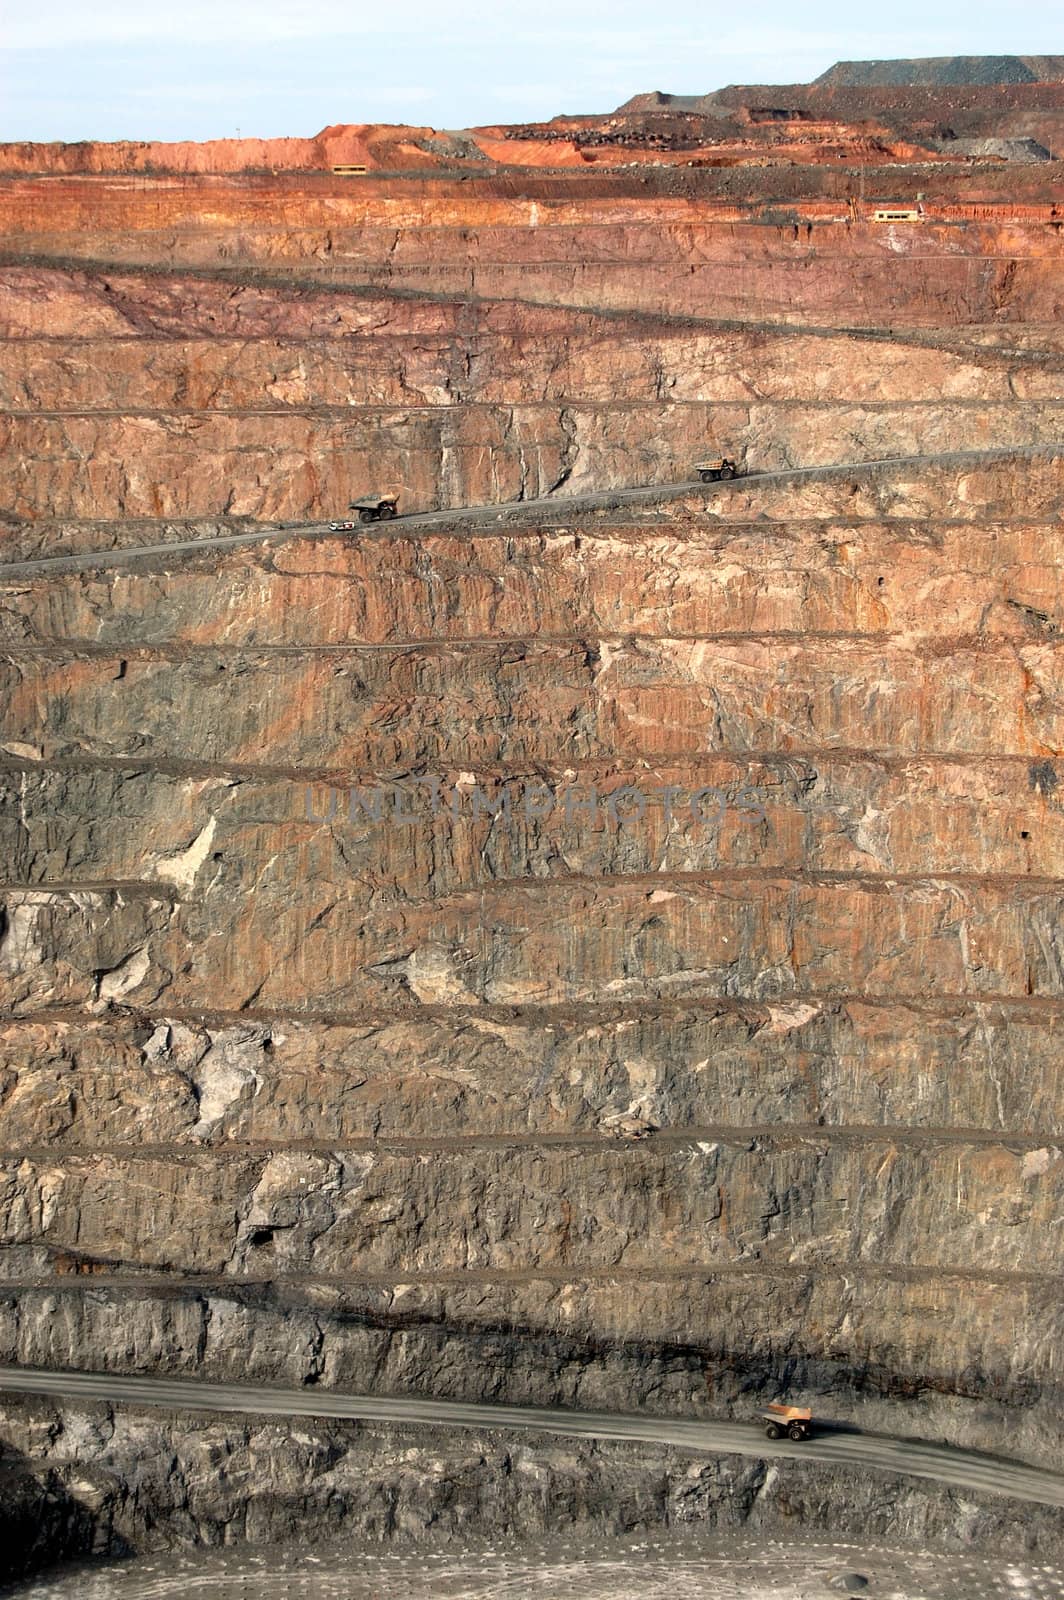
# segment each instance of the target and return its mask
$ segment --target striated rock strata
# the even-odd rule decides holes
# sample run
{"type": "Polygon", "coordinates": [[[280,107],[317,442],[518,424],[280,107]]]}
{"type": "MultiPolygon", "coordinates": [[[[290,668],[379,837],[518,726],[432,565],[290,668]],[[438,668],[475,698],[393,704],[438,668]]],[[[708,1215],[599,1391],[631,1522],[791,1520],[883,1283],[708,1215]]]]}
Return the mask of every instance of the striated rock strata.
{"type": "MultiPolygon", "coordinates": [[[[923,221],[878,225],[861,165],[752,166],[666,171],[647,125],[575,126],[499,142],[613,152],[642,137],[646,171],[495,167],[457,143],[438,159],[417,130],[391,131],[420,172],[390,177],[367,130],[227,162],[200,150],[132,180],[130,151],[4,152],[0,384],[4,560],[98,554],[96,564],[0,568],[0,998],[0,1360],[520,1401],[742,1416],[780,1392],[806,1393],[822,1415],[1059,1464],[1064,1403],[1060,1220],[1064,1208],[1062,678],[1061,231],[1049,180],[948,160],[892,169],[886,199],[928,194],[923,221]],[[394,485],[417,518],[347,536],[326,529],[354,495],[394,485]],[[708,451],[734,454],[748,476],[669,492],[708,451]],[[326,169],[364,149],[382,169],[356,182],[326,169]]],[[[5,1407],[5,1435],[31,1468],[18,1504],[66,1543],[270,1536],[309,1530],[538,1529],[554,1522],[825,1517],[921,1537],[1024,1538],[1004,1506],[962,1506],[933,1488],[835,1481],[823,1469],[637,1459],[634,1451],[429,1441],[303,1428],[176,1422],[22,1402],[5,1407]],[[165,1483],[131,1466],[175,1460],[165,1483]]],[[[1027,1542],[1058,1548],[1059,1517],[1028,1518],[1027,1542]]]]}

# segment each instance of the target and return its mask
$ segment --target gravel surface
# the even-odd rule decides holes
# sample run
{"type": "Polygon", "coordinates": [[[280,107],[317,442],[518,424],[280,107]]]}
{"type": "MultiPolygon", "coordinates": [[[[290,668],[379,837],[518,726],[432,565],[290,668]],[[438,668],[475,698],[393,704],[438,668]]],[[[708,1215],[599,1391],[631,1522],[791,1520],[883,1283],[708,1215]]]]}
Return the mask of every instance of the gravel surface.
{"type": "Polygon", "coordinates": [[[271,1549],[166,1555],[107,1565],[71,1567],[0,1591],[0,1595],[27,1600],[158,1600],[171,1596],[225,1600],[412,1600],[568,1600],[789,1600],[829,1600],[840,1593],[857,1592],[881,1600],[1064,1600],[1064,1569],[917,1550],[899,1551],[842,1544],[715,1538],[679,1533],[651,1538],[634,1536],[591,1546],[574,1538],[507,1550],[491,1545],[410,1552],[356,1551],[341,1545],[307,1553],[271,1549]],[[853,1576],[866,1578],[866,1587],[846,1579],[853,1576]]]}

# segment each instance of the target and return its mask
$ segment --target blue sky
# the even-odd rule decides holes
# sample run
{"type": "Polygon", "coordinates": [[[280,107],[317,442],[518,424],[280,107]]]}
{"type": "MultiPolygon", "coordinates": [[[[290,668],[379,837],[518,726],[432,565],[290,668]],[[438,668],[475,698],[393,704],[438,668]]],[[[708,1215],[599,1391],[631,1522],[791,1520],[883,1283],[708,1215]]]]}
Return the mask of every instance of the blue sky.
{"type": "Polygon", "coordinates": [[[860,7],[838,0],[761,0],[757,7],[718,0],[532,0],[376,0],[0,0],[0,140],[166,139],[313,134],[331,122],[420,122],[446,128],[609,110],[634,93],[655,88],[697,94],[728,83],[805,81],[841,58],[993,53],[1052,53],[1064,50],[1059,0],[994,0],[900,0],[892,6],[860,7]]]}

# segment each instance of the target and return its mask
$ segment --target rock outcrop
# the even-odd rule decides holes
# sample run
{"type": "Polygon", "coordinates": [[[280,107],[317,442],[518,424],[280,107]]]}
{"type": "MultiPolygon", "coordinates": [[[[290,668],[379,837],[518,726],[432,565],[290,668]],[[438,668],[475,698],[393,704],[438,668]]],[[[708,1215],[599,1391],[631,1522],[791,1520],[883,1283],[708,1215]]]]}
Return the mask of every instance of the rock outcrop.
{"type": "Polygon", "coordinates": [[[1060,1559],[1054,1512],[887,1475],[856,1483],[850,1470],[786,1461],[771,1464],[729,1455],[698,1461],[658,1447],[547,1439],[534,1444],[506,1433],[428,1436],[422,1431],[301,1421],[297,1430],[263,1418],[238,1423],[204,1416],[173,1420],[104,1406],[76,1409],[24,1402],[11,1410],[5,1429],[29,1460],[47,1454],[53,1466],[45,1483],[23,1473],[8,1504],[13,1536],[6,1552],[9,1571],[33,1566],[50,1547],[75,1555],[147,1545],[164,1534],[170,1542],[220,1548],[241,1542],[327,1552],[339,1535],[372,1548],[419,1539],[462,1541],[489,1527],[520,1551],[520,1541],[580,1531],[586,1536],[657,1530],[665,1522],[680,1535],[709,1530],[789,1537],[796,1527],[860,1541],[897,1541],[964,1552],[983,1546],[1001,1557],[1060,1559]]]}

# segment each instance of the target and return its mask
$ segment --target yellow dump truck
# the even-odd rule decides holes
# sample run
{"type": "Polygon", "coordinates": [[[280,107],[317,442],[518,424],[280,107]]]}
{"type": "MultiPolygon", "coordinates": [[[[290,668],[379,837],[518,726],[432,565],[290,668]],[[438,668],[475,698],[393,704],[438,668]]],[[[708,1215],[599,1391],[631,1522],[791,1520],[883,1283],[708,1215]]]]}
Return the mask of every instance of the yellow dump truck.
{"type": "Polygon", "coordinates": [[[360,522],[367,523],[384,520],[390,520],[396,517],[399,496],[396,492],[384,495],[368,496],[350,503],[349,509],[356,511],[360,522]]]}
{"type": "Polygon", "coordinates": [[[730,479],[736,476],[737,470],[736,462],[731,458],[715,457],[695,462],[692,469],[704,483],[724,479],[730,479]]]}
{"type": "Polygon", "coordinates": [[[765,1431],[768,1439],[777,1440],[785,1435],[795,1442],[807,1440],[812,1430],[812,1422],[811,1409],[772,1402],[760,1414],[761,1420],[766,1424],[765,1431]]]}

